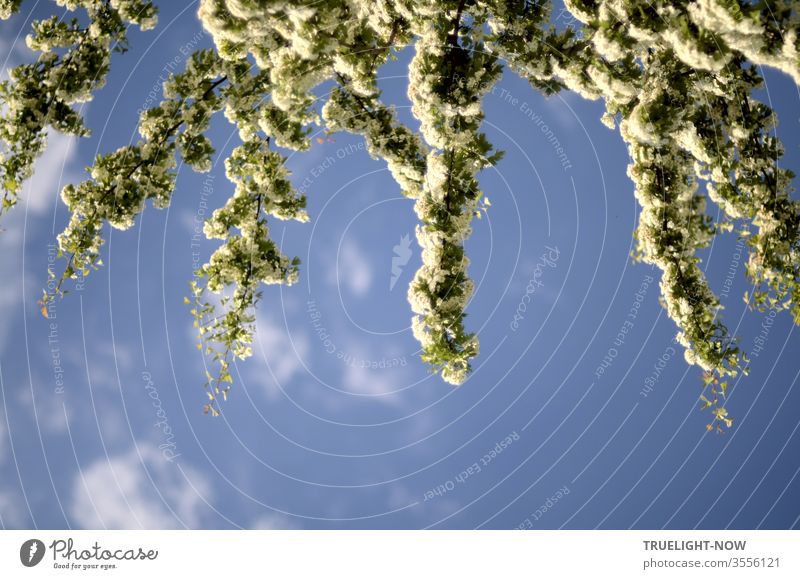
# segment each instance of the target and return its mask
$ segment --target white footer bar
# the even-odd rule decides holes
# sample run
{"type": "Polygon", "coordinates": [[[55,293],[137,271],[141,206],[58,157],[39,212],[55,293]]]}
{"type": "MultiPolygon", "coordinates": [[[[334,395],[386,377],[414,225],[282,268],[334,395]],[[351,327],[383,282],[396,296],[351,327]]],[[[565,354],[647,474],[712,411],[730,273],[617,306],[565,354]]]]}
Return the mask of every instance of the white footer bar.
{"type": "Polygon", "coordinates": [[[769,578],[800,577],[800,533],[792,531],[48,531],[0,531],[0,578],[53,577],[163,577],[191,573],[193,577],[293,577],[426,579],[430,577],[468,578],[543,577],[726,577],[769,578]]]}

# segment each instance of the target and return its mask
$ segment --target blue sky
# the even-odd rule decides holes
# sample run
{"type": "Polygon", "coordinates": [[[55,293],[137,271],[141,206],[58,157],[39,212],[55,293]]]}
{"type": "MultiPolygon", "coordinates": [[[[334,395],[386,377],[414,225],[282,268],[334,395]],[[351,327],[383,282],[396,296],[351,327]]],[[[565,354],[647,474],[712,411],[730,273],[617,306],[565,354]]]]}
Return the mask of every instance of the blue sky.
{"type": "MultiPolygon", "coordinates": [[[[56,306],[56,318],[44,319],[35,304],[45,281],[51,245],[68,218],[57,194],[64,183],[80,181],[93,156],[135,140],[136,111],[159,99],[160,75],[181,67],[187,53],[211,42],[195,18],[196,5],[162,2],[160,25],[154,32],[131,34],[131,51],[114,57],[107,85],[83,111],[94,136],[79,142],[55,134],[17,208],[3,219],[0,237],[0,523],[5,528],[783,528],[800,527],[800,454],[797,337],[789,316],[749,312],[743,302],[745,257],[734,236],[720,236],[702,257],[713,290],[723,293],[724,319],[753,359],[751,375],[736,382],[728,406],[736,425],[725,436],[705,433],[706,415],[698,411],[700,371],[687,365],[671,340],[676,330],[658,303],[658,272],[629,260],[638,211],[626,172],[627,153],[620,137],[600,124],[601,106],[568,93],[545,99],[508,71],[486,101],[486,133],[507,157],[479,179],[492,205],[467,243],[476,290],[466,322],[482,339],[472,378],[456,390],[427,372],[410,331],[406,288],[420,262],[411,200],[402,197],[383,163],[369,158],[360,139],[339,133],[288,160],[295,184],[308,192],[310,224],[272,224],[285,253],[302,257],[301,282],[292,287],[266,287],[259,311],[254,357],[237,365],[231,397],[216,420],[202,414],[204,370],[184,298],[193,269],[215,246],[194,240],[195,223],[232,193],[221,162],[236,143],[235,131],[220,117],[211,128],[217,163],[208,175],[182,168],[169,210],[148,209],[130,231],[110,231],[102,255],[106,265],[56,306]],[[758,336],[766,337],[763,349],[754,352],[758,336]],[[623,343],[614,341],[627,319],[623,343]]],[[[798,90],[788,77],[768,72],[764,97],[778,111],[787,167],[800,168],[798,90]]],[[[408,49],[382,71],[381,87],[404,121],[413,124],[405,92],[408,49]]],[[[26,12],[0,26],[0,53],[6,68],[29,58],[23,39],[26,12]]],[[[41,16],[51,7],[28,3],[41,16]]]]}

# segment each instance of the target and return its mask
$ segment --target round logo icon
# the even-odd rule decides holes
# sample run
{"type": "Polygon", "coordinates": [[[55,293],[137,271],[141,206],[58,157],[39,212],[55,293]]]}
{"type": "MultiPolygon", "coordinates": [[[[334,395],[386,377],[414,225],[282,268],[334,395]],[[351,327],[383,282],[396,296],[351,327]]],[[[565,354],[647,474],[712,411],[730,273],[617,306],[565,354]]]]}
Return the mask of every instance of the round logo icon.
{"type": "Polygon", "coordinates": [[[33,567],[40,563],[45,554],[45,546],[43,542],[37,539],[30,539],[23,543],[20,549],[20,559],[23,565],[27,567],[33,567]]]}

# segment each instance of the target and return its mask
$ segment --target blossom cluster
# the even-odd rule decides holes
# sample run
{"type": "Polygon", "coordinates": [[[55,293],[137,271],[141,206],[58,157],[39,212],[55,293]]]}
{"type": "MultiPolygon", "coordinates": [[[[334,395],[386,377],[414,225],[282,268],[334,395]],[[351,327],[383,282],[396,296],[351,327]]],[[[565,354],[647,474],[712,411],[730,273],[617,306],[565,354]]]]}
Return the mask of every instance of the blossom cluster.
{"type": "MultiPolygon", "coordinates": [[[[721,305],[706,280],[698,254],[717,234],[734,230],[749,243],[747,272],[757,289],[747,300],[756,308],[790,309],[800,325],[800,205],[790,197],[792,173],[776,164],[783,150],[774,135],[775,113],[753,96],[762,83],[758,66],[776,67],[800,83],[800,41],[796,2],[786,0],[767,3],[736,0],[564,0],[577,25],[554,24],[549,2],[490,0],[320,0],[313,2],[245,0],[200,0],[199,17],[214,39],[215,49],[195,51],[182,71],[164,82],[164,101],[140,114],[139,141],[97,157],[86,181],[63,188],[62,197],[72,216],[58,243],[67,263],[60,283],[99,266],[104,224],[128,229],[148,202],[165,208],[173,195],[179,160],[201,172],[212,168],[214,151],[207,134],[212,116],[221,111],[236,128],[241,141],[224,164],[234,193],[205,223],[204,234],[221,242],[192,282],[195,323],[200,334],[199,347],[219,362],[219,376],[208,378],[209,411],[217,414],[216,396],[228,394],[231,360],[251,355],[255,315],[263,284],[292,284],[298,277],[299,260],[285,256],[269,234],[268,219],[307,221],[306,200],[292,185],[282,150],[306,151],[312,130],[361,134],[370,156],[384,160],[403,193],[414,201],[422,263],[408,289],[413,333],[422,346],[422,358],[449,383],[464,383],[480,345],[463,323],[473,290],[464,246],[475,216],[488,205],[478,184],[478,173],[501,159],[482,132],[482,99],[501,75],[502,63],[546,95],[565,88],[606,103],[602,123],[619,130],[631,154],[628,170],[641,209],[635,257],[661,269],[661,298],[689,362],[704,370],[703,406],[714,412],[709,429],[732,424],[725,406],[727,378],[746,371],[747,360],[721,320],[721,305]],[[413,44],[414,54],[408,70],[408,96],[420,131],[405,126],[381,97],[377,72],[393,55],[394,46],[413,44]],[[722,209],[721,219],[709,217],[708,201],[722,209]]],[[[90,134],[74,105],[87,101],[104,84],[113,51],[125,52],[127,26],[153,27],[157,10],[147,0],[56,0],[70,11],[83,10],[87,18],[51,18],[34,21],[27,43],[38,55],[35,63],[17,66],[0,85],[0,176],[4,194],[1,213],[13,205],[36,157],[44,151],[48,129],[81,136],[90,134]]],[[[0,0],[0,18],[18,11],[20,0],[0,0]]]]}
{"type": "MultiPolygon", "coordinates": [[[[32,32],[25,37],[28,47],[39,54],[35,63],[20,65],[9,71],[9,79],[0,81],[0,101],[3,105],[0,117],[0,182],[3,192],[0,215],[16,204],[23,181],[31,175],[34,160],[46,149],[48,129],[75,136],[88,136],[89,132],[80,113],[72,106],[91,100],[93,93],[104,85],[113,51],[125,52],[127,40],[126,29],[130,23],[146,30],[156,24],[156,10],[151,2],[140,0],[57,0],[70,11],[83,10],[91,23],[84,27],[78,17],[67,18],[56,16],[32,22],[32,32]]],[[[20,0],[4,0],[0,5],[0,18],[8,18],[19,8],[20,0]]]]}
{"type": "Polygon", "coordinates": [[[476,177],[478,172],[500,159],[479,129],[483,118],[481,99],[499,77],[501,69],[496,56],[484,49],[483,30],[486,15],[477,11],[472,14],[473,19],[466,26],[458,6],[422,21],[415,32],[420,36],[415,45],[415,55],[409,67],[409,96],[415,117],[420,120],[422,134],[430,148],[426,157],[426,174],[422,192],[415,204],[415,211],[421,222],[415,231],[422,250],[422,264],[411,283],[408,294],[413,313],[412,328],[423,349],[422,357],[449,383],[461,385],[471,370],[471,361],[479,352],[479,339],[464,328],[465,309],[475,287],[467,272],[469,260],[464,251],[464,242],[471,232],[471,223],[482,195],[476,177]]]}
{"type": "Polygon", "coordinates": [[[800,205],[789,197],[792,174],[775,163],[783,151],[774,135],[774,113],[752,96],[762,82],[755,65],[774,66],[798,80],[797,30],[796,11],[785,2],[776,3],[774,16],[763,10],[761,4],[724,0],[649,2],[611,0],[598,2],[567,0],[568,9],[584,23],[581,41],[592,47],[573,60],[571,77],[589,77],[606,102],[604,121],[611,127],[618,125],[631,155],[629,170],[642,211],[637,232],[637,258],[660,267],[662,302],[678,329],[677,340],[684,347],[686,360],[704,369],[703,407],[712,409],[711,429],[732,423],[725,407],[726,378],[747,371],[747,360],[721,320],[719,301],[711,290],[699,265],[698,250],[708,245],[715,234],[735,229],[750,242],[747,273],[758,288],[752,298],[745,296],[756,308],[792,309],[796,322],[800,323],[800,205]],[[715,222],[706,212],[707,198],[723,210],[723,218],[715,222]],[[697,189],[704,181],[707,196],[697,189]]]}

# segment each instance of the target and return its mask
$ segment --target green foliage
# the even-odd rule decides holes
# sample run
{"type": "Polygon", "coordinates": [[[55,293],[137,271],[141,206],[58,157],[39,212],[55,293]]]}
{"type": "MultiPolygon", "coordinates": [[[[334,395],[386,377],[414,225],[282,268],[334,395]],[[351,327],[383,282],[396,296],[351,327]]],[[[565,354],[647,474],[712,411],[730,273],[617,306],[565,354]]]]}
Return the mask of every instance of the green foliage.
{"type": "MultiPolygon", "coordinates": [[[[269,235],[268,218],[307,221],[306,200],[293,187],[279,147],[305,152],[312,131],[346,131],[364,136],[370,156],[384,160],[405,196],[413,198],[423,262],[409,288],[414,334],[422,345],[422,360],[453,385],[465,381],[480,347],[476,336],[465,328],[465,313],[473,288],[464,247],[473,220],[490,206],[479,187],[476,175],[502,158],[482,132],[482,100],[506,66],[547,95],[566,88],[606,103],[602,122],[621,133],[631,155],[628,169],[641,210],[633,257],[661,269],[661,301],[678,330],[687,361],[702,368],[705,382],[700,405],[712,414],[709,430],[721,430],[733,424],[725,406],[729,379],[747,371],[747,359],[721,320],[719,301],[709,287],[696,255],[719,233],[736,230],[749,243],[747,273],[757,288],[746,299],[754,309],[789,310],[800,325],[800,209],[790,196],[792,173],[777,165],[783,148],[773,135],[774,113],[752,95],[762,84],[758,66],[776,67],[800,83],[800,38],[796,4],[790,1],[690,0],[566,0],[577,26],[553,23],[549,1],[495,0],[328,0],[294,3],[265,3],[258,0],[200,0],[199,16],[217,48],[193,53],[184,70],[164,82],[164,101],[141,114],[138,142],[96,158],[88,179],[61,192],[72,218],[57,240],[66,263],[55,293],[65,281],[99,267],[104,224],[128,229],[148,202],[164,208],[172,198],[178,156],[198,172],[210,169],[214,150],[206,135],[212,116],[222,110],[242,139],[224,165],[235,194],[205,222],[205,235],[221,243],[195,275],[190,303],[200,339],[197,346],[217,364],[217,376],[207,373],[208,411],[215,415],[232,382],[231,362],[250,356],[261,284],[292,284],[298,279],[300,261],[285,256],[269,235]],[[391,59],[394,45],[414,45],[407,90],[420,131],[402,125],[381,98],[376,79],[380,66],[391,59]],[[333,85],[319,108],[314,88],[330,80],[333,85]],[[725,214],[716,222],[705,210],[709,199],[725,214]]],[[[87,100],[104,82],[113,52],[125,52],[127,24],[148,28],[155,23],[155,7],[144,0],[58,0],[71,11],[82,10],[89,20],[52,18],[34,22],[27,43],[38,55],[35,63],[18,65],[0,85],[3,201],[0,213],[13,206],[37,156],[45,150],[47,130],[82,136],[90,134],[73,105],[87,100]]],[[[0,17],[7,18],[19,8],[19,0],[0,0],[0,17]]]]}
{"type": "MultiPolygon", "coordinates": [[[[20,65],[10,71],[9,80],[0,82],[0,101],[4,104],[0,116],[0,140],[3,144],[0,168],[0,181],[3,185],[3,197],[0,215],[16,204],[22,183],[31,175],[33,162],[45,150],[48,128],[66,134],[81,136],[90,135],[81,117],[71,106],[91,99],[94,91],[104,86],[112,51],[124,51],[127,42],[126,31],[127,24],[138,24],[143,30],[155,25],[155,7],[149,2],[127,0],[111,3],[94,0],[68,2],[70,10],[83,8],[91,24],[82,28],[77,18],[66,20],[55,17],[33,22],[31,33],[26,38],[27,46],[38,53],[37,63],[20,65]]],[[[0,3],[0,18],[7,18],[17,10],[21,2],[12,0],[0,3]]]]}

